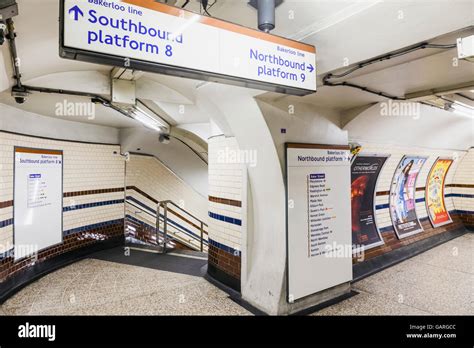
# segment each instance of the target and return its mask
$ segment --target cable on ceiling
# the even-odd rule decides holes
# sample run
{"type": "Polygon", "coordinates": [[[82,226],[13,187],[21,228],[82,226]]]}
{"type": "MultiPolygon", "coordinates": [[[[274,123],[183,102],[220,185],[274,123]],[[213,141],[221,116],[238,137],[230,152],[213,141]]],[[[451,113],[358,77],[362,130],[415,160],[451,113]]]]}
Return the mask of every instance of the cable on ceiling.
{"type": "Polygon", "coordinates": [[[368,60],[358,64],[339,74],[328,73],[323,79],[323,84],[330,87],[343,86],[355,88],[373,94],[393,100],[406,100],[406,98],[393,95],[367,87],[348,82],[332,82],[329,80],[345,77],[369,65],[398,57],[411,53],[421,49],[429,48],[436,49],[451,49],[456,47],[456,44],[432,44],[424,42],[415,46],[411,47],[392,53],[368,60]]]}

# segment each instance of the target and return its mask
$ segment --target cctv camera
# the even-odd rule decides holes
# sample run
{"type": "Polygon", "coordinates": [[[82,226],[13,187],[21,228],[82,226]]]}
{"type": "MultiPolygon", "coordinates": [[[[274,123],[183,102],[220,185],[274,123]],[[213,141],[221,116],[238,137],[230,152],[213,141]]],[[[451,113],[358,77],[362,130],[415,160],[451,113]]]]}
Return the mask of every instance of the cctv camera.
{"type": "Polygon", "coordinates": [[[15,101],[19,104],[23,104],[26,100],[28,96],[28,92],[23,88],[22,87],[14,86],[11,93],[12,97],[14,97],[15,101]]]}
{"type": "Polygon", "coordinates": [[[169,134],[160,134],[159,137],[159,142],[165,144],[169,144],[170,142],[170,138],[169,134]]]}

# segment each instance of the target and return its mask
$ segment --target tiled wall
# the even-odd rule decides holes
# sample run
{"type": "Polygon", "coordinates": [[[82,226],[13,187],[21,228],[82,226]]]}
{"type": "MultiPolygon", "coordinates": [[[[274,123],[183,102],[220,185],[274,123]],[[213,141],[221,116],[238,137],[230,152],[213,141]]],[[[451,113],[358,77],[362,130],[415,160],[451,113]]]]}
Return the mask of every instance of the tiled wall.
{"type": "Polygon", "coordinates": [[[27,259],[14,263],[13,258],[13,192],[14,146],[63,150],[63,243],[39,252],[38,258],[40,262],[70,251],[95,243],[99,240],[106,240],[123,238],[124,223],[124,160],[120,155],[120,147],[116,145],[108,145],[61,141],[13,134],[0,131],[0,275],[0,282],[29,266],[31,260],[27,259]]]}
{"type": "MultiPolygon", "coordinates": [[[[126,165],[126,174],[127,198],[126,207],[127,229],[127,237],[150,244],[157,244],[156,237],[156,212],[158,202],[170,200],[203,222],[207,223],[207,200],[178,177],[156,158],[148,155],[132,154],[126,165]]],[[[199,247],[200,222],[176,207],[170,205],[168,213],[168,233],[186,246],[199,247]]],[[[204,251],[208,250],[205,242],[204,251]]],[[[162,233],[162,225],[160,225],[160,233],[162,233]]],[[[203,230],[207,231],[205,225],[203,230]]]]}
{"type": "Polygon", "coordinates": [[[366,143],[359,141],[362,146],[362,150],[361,154],[386,154],[390,155],[379,176],[376,189],[377,193],[376,200],[376,222],[384,240],[385,244],[365,251],[365,260],[372,258],[434,235],[458,228],[463,226],[460,218],[457,212],[453,195],[457,188],[453,187],[455,174],[466,153],[465,151],[439,150],[383,144],[366,143]],[[419,174],[417,179],[416,202],[416,207],[417,215],[425,231],[399,240],[393,228],[389,210],[389,195],[391,183],[395,171],[401,159],[405,155],[416,155],[428,157],[419,174]],[[437,228],[433,228],[429,220],[425,204],[425,187],[427,177],[432,166],[438,157],[448,157],[456,159],[449,170],[446,178],[445,197],[445,201],[447,209],[450,213],[453,223],[443,226],[437,228]]]}
{"type": "Polygon", "coordinates": [[[450,194],[452,198],[454,206],[459,216],[468,229],[474,229],[474,148],[471,148],[465,156],[461,160],[453,177],[453,181],[450,185],[450,194]]]}
{"type": "Polygon", "coordinates": [[[246,177],[247,173],[246,165],[238,160],[239,147],[234,137],[216,136],[209,139],[209,239],[209,269],[217,270],[232,278],[234,284],[240,284],[241,261],[242,229],[245,222],[245,213],[247,184],[246,177]]]}

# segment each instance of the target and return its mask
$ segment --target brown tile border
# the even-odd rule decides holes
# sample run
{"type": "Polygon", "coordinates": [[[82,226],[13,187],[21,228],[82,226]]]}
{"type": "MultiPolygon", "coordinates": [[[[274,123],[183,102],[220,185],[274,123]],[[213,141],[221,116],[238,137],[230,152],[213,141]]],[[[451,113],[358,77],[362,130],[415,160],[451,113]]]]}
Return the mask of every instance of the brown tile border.
{"type": "Polygon", "coordinates": [[[0,202],[0,209],[1,209],[13,206],[13,200],[8,201],[0,202]]]}
{"type": "Polygon", "coordinates": [[[209,196],[209,201],[216,203],[228,205],[238,207],[242,207],[242,202],[237,200],[228,199],[211,196],[209,196]]]}
{"type": "Polygon", "coordinates": [[[362,263],[373,258],[409,245],[417,241],[428,239],[436,235],[450,231],[459,228],[463,227],[462,217],[458,214],[451,214],[452,222],[446,225],[434,228],[431,224],[428,218],[420,218],[420,222],[424,230],[417,234],[402,239],[398,239],[392,225],[390,230],[383,231],[382,234],[384,244],[374,248],[370,249],[365,252],[365,258],[363,261],[357,262],[356,258],[353,258],[354,264],[358,263],[362,263]]]}
{"type": "Polygon", "coordinates": [[[390,193],[390,191],[378,191],[377,193],[376,191],[376,196],[380,196],[389,195],[390,193]]]}
{"type": "Polygon", "coordinates": [[[159,201],[137,187],[135,186],[127,186],[126,189],[129,190],[133,190],[150,200],[154,203],[157,204],[159,203],[159,201]]]}
{"type": "MultiPolygon", "coordinates": [[[[377,191],[376,194],[376,196],[379,196],[390,195],[390,191],[377,191]]],[[[425,187],[417,187],[416,190],[417,192],[424,191],[425,189],[425,187]]]]}
{"type": "Polygon", "coordinates": [[[122,192],[124,191],[124,187],[121,187],[117,188],[100,189],[92,190],[79,191],[71,192],[65,192],[62,197],[72,197],[88,195],[99,194],[111,193],[118,192],[122,192]]]}
{"type": "Polygon", "coordinates": [[[446,184],[445,187],[447,187],[454,188],[452,187],[461,188],[474,188],[474,184],[446,184]]]}

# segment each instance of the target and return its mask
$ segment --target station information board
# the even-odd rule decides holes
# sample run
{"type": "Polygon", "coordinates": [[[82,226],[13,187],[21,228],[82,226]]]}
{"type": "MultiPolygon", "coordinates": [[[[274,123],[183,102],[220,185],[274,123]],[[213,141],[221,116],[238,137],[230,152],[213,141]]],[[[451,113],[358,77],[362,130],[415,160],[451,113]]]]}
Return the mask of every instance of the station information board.
{"type": "Polygon", "coordinates": [[[352,280],[352,252],[350,184],[351,179],[350,162],[350,151],[348,146],[339,146],[304,144],[287,144],[287,196],[288,200],[287,217],[288,286],[288,298],[290,302],[343,283],[352,280]]]}
{"type": "Polygon", "coordinates": [[[297,95],[304,95],[316,92],[316,62],[314,46],[291,40],[248,28],[218,19],[198,14],[151,0],[62,0],[60,14],[60,56],[64,58],[117,66],[165,74],[250,87],[297,95]]]}
{"type": "Polygon", "coordinates": [[[59,150],[36,149],[16,147],[14,154],[14,251],[15,261],[32,255],[45,248],[62,243],[63,230],[62,226],[63,202],[63,153],[59,150]]]}

